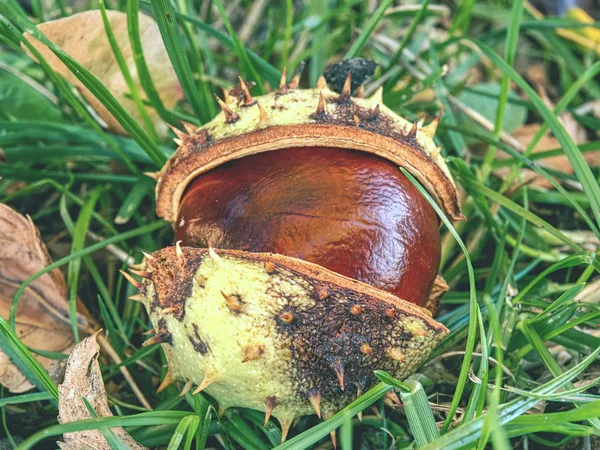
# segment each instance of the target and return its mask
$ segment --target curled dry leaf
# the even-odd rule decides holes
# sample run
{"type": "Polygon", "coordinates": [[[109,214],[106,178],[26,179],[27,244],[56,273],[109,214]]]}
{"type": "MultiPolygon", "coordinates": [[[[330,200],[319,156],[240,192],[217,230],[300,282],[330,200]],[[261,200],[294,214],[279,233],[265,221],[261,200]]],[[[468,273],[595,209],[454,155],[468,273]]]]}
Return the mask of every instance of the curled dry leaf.
{"type": "MultiPolygon", "coordinates": [[[[106,86],[128,112],[137,120],[141,120],[137,107],[129,95],[129,90],[114,55],[106,34],[100,11],[94,10],[76,14],[65,18],[39,24],[38,29],[50,40],[60,47],[94,75],[106,86]]],[[[140,13],[139,18],[140,35],[145,58],[153,81],[166,109],[172,108],[183,96],[183,92],[171,64],[156,23],[152,18],[140,13]]],[[[105,122],[110,130],[125,135],[125,131],[118,122],[95,97],[47,47],[26,33],[25,35],[35,46],[56,72],[60,74],[76,87],[105,122]]],[[[140,83],[128,34],[127,14],[116,11],[106,11],[114,35],[140,94],[144,97],[144,91],[140,83]]],[[[147,108],[148,113],[159,135],[165,138],[168,134],[168,128],[153,108],[147,108]]]]}
{"type": "MultiPolygon", "coordinates": [[[[68,359],[64,382],[59,387],[59,414],[58,419],[61,424],[90,418],[92,417],[83,399],[85,397],[99,417],[111,417],[112,415],[108,405],[106,393],[98,361],[100,348],[96,340],[96,333],[77,344],[68,359]]],[[[64,442],[57,443],[62,450],[69,450],[92,449],[96,450],[111,449],[110,445],[99,430],[88,430],[68,433],[63,434],[64,442]]],[[[117,427],[109,429],[128,449],[146,449],[142,445],[138,444],[122,427],[117,427]]]]}
{"type": "MultiPolygon", "coordinates": [[[[34,349],[67,353],[72,349],[74,342],[68,310],[66,283],[61,272],[56,269],[39,277],[28,286],[20,299],[17,311],[16,333],[26,345],[34,349]]],[[[4,204],[0,204],[0,315],[8,320],[12,300],[18,288],[27,278],[45,268],[51,261],[38,230],[30,218],[22,216],[4,204]]],[[[11,362],[5,354],[0,352],[0,383],[15,393],[23,392],[33,387],[21,372],[11,362]]],[[[83,332],[97,328],[83,304],[77,303],[79,328],[83,332]]],[[[39,362],[48,370],[53,360],[36,355],[39,362]]]]}

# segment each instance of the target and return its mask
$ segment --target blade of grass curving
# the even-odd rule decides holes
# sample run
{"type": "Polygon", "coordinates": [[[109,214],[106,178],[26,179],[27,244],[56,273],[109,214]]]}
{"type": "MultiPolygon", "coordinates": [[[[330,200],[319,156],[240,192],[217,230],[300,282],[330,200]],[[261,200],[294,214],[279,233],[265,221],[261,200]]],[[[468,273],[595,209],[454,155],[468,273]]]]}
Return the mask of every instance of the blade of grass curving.
{"type": "MultiPolygon", "coordinates": [[[[111,450],[128,450],[128,448],[114,433],[111,429],[101,429],[100,431],[102,435],[105,439],[111,450]]],[[[89,413],[92,418],[97,418],[99,417],[95,410],[89,401],[85,396],[81,396],[85,406],[89,413]]]]}
{"type": "MultiPolygon", "coordinates": [[[[390,6],[394,0],[384,0],[373,13],[355,41],[343,57],[344,60],[353,58],[358,56],[363,47],[369,39],[375,28],[384,16],[385,12],[390,6]]],[[[425,3],[429,3],[430,0],[426,0],[425,3]]]]}
{"type": "MultiPolygon", "coordinates": [[[[550,353],[544,342],[537,332],[533,328],[529,327],[526,321],[521,323],[521,330],[531,345],[536,351],[548,369],[555,378],[562,373],[562,369],[554,357],[550,353]]],[[[600,429],[600,421],[599,416],[597,413],[595,416],[585,417],[591,425],[597,429],[600,429]]],[[[576,387],[570,382],[565,384],[565,388],[572,389],[576,387]]],[[[577,408],[582,408],[582,406],[576,403],[573,404],[577,408]]]]}
{"type": "MultiPolygon", "coordinates": [[[[514,0],[511,12],[504,51],[506,63],[512,66],[516,55],[521,21],[523,13],[524,4],[524,0],[514,0]]],[[[498,139],[503,129],[504,118],[509,94],[510,79],[507,73],[503,72],[500,85],[500,95],[499,95],[493,134],[494,141],[498,139]]],[[[491,172],[492,164],[496,156],[496,147],[489,145],[481,169],[481,180],[485,183],[491,172]]]]}
{"type": "Polygon", "coordinates": [[[195,415],[189,415],[181,419],[181,420],[177,426],[167,447],[167,450],[177,450],[179,447],[185,435],[189,433],[191,429],[194,434],[199,423],[198,417],[195,415]]]}
{"type": "MultiPolygon", "coordinates": [[[[382,74],[382,76],[389,72],[401,57],[405,48],[412,37],[418,26],[425,17],[431,0],[425,0],[406,31],[403,35],[398,47],[391,57],[382,74]]],[[[390,89],[395,86],[400,76],[400,73],[386,84],[390,89]]]]}
{"type": "Polygon", "coordinates": [[[144,90],[150,103],[162,119],[174,125],[175,121],[171,114],[165,108],[156,89],[146,62],[143,49],[139,27],[139,0],[127,0],[127,20],[129,39],[140,83],[144,90]]]}
{"type": "Polygon", "coordinates": [[[412,175],[402,167],[402,172],[428,201],[454,238],[463,252],[467,266],[469,281],[469,316],[467,340],[465,347],[465,353],[452,402],[448,412],[447,418],[442,427],[441,432],[446,431],[452,422],[466,385],[473,352],[477,335],[477,318],[479,314],[479,305],[477,304],[475,280],[475,276],[469,253],[464,243],[448,219],[430,195],[412,175]]]}
{"type": "Polygon", "coordinates": [[[102,19],[107,37],[115,58],[134,102],[139,113],[146,130],[155,142],[159,142],[160,140],[153,123],[148,114],[134,81],[120,48],[113,33],[111,25],[106,12],[105,0],[98,0],[102,19]]]}
{"type": "Polygon", "coordinates": [[[0,408],[3,408],[7,405],[28,403],[37,401],[54,400],[54,398],[50,392],[37,392],[39,393],[34,393],[18,395],[6,398],[0,399],[0,408]]]}
{"type": "Polygon", "coordinates": [[[571,164],[578,179],[582,185],[584,192],[588,198],[597,223],[600,224],[600,188],[589,166],[580,151],[553,112],[545,105],[543,101],[531,86],[509,65],[490,48],[486,45],[473,39],[465,38],[478,46],[481,50],[500,70],[508,75],[514,83],[518,85],[527,95],[540,114],[548,124],[552,132],[563,148],[571,164]]]}
{"type": "Polygon", "coordinates": [[[32,448],[38,443],[44,439],[66,433],[89,430],[102,429],[108,429],[116,427],[151,426],[174,424],[178,424],[182,418],[189,415],[190,411],[163,411],[165,410],[142,413],[126,416],[100,417],[71,422],[63,424],[54,425],[39,431],[29,437],[18,445],[17,450],[27,450],[32,448]]]}
{"type": "Polygon", "coordinates": [[[213,1],[230,36],[233,44],[233,48],[239,60],[243,70],[252,80],[256,82],[256,88],[260,95],[264,95],[265,91],[263,85],[261,75],[257,72],[247,54],[244,45],[239,39],[228,17],[221,0],[213,0],[213,1]]]}
{"type": "MultiPolygon", "coordinates": [[[[439,439],[425,447],[426,450],[438,450],[442,448],[448,450],[452,450],[462,448],[476,441],[481,434],[482,423],[485,419],[485,415],[443,434],[439,439]]],[[[559,376],[550,380],[532,391],[536,394],[547,394],[556,391],[581,374],[600,354],[600,347],[598,347],[581,361],[581,362],[559,376]]],[[[498,418],[495,425],[500,426],[512,421],[537,404],[539,400],[535,398],[526,397],[513,400],[498,407],[498,418]]]]}
{"type": "Polygon", "coordinates": [[[185,52],[185,47],[175,19],[175,9],[169,0],[150,0],[154,13],[163,41],[171,62],[187,99],[199,120],[203,123],[208,122],[211,118],[205,106],[209,100],[202,98],[202,93],[196,86],[186,53],[185,52]]]}
{"type": "Polygon", "coordinates": [[[486,186],[480,182],[466,178],[461,178],[461,182],[466,189],[477,191],[495,202],[508,209],[525,218],[531,223],[543,229],[576,251],[582,251],[581,247],[553,226],[547,222],[511,200],[486,186]]]}
{"type": "MultiPolygon", "coordinates": [[[[75,225],[73,239],[71,249],[71,253],[77,252],[83,249],[93,210],[102,193],[106,190],[102,187],[98,187],[91,192],[89,200],[84,205],[81,210],[75,225]]],[[[77,321],[77,293],[79,285],[79,277],[82,259],[80,258],[74,258],[69,261],[67,274],[68,288],[68,300],[69,310],[75,342],[79,343],[79,331],[77,321]]]]}
{"type": "Polygon", "coordinates": [[[313,427],[279,446],[275,447],[276,450],[302,450],[308,448],[326,436],[332,431],[342,425],[346,414],[353,416],[362,411],[385,395],[385,393],[392,389],[392,386],[383,383],[379,383],[361,396],[356,400],[329,419],[313,427]]]}
{"type": "Polygon", "coordinates": [[[42,366],[33,356],[29,349],[25,346],[6,320],[0,316],[0,348],[19,369],[26,376],[28,380],[40,390],[45,391],[51,395],[51,400],[58,401],[58,391],[56,386],[42,366]]]}

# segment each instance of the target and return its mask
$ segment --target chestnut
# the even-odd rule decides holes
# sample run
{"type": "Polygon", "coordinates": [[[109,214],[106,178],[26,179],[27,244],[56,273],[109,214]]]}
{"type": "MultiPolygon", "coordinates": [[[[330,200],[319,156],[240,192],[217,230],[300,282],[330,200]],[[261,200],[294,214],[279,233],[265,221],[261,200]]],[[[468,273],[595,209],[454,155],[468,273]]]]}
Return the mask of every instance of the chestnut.
{"type": "Polygon", "coordinates": [[[382,105],[380,91],[369,98],[351,97],[349,77],[341,94],[330,91],[322,78],[315,89],[299,90],[297,78],[287,85],[284,78],[277,92],[253,98],[243,80],[232,96],[219,101],[223,112],[200,129],[184,123],[187,133],[174,129],[179,147],[155,178],[158,215],[174,224],[176,244],[148,255],[133,273],[142,280],[126,275],[141,293],[133,298],[144,303],[156,333],[145,345],[161,344],[170,368],[158,391],[177,381],[185,382],[183,392],[204,390],[218,401],[220,410],[240,406],[265,411],[265,425],[272,415],[280,421],[284,440],[293,418],[313,412],[330,416],[377,382],[373,372],[380,368],[401,379],[417,369],[449,331],[431,317],[445,284],[437,274],[440,255],[439,221],[432,207],[398,169],[401,165],[417,179],[451,220],[462,219],[456,187],[433,139],[438,118],[423,128],[400,117],[382,105]]]}

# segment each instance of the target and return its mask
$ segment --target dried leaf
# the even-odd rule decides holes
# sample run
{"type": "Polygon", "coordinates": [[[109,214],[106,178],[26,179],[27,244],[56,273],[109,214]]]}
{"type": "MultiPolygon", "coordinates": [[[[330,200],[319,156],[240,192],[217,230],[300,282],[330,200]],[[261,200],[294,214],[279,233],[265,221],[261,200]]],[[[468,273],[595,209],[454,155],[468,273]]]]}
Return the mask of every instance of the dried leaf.
{"type": "MultiPolygon", "coordinates": [[[[559,171],[568,174],[573,174],[574,172],[567,156],[565,154],[542,159],[535,162],[540,166],[559,171]]],[[[585,132],[571,116],[566,114],[561,116],[561,121],[570,135],[574,140],[576,144],[582,144],[586,142],[585,132]]],[[[542,126],[539,124],[529,124],[522,127],[511,135],[526,148],[542,126]]],[[[548,189],[552,188],[550,182],[543,177],[528,169],[522,169],[523,178],[522,181],[532,185],[548,189]]],[[[548,131],[535,147],[533,153],[556,149],[561,147],[557,139],[548,131]]],[[[600,152],[585,152],[584,157],[590,166],[594,167],[598,166],[600,159],[600,152]]],[[[509,168],[504,168],[495,172],[498,176],[502,178],[506,176],[510,170],[509,168]]],[[[498,154],[499,159],[505,157],[501,154],[498,154]]]]}
{"type": "MultiPolygon", "coordinates": [[[[138,110],[133,100],[129,99],[129,90],[114,55],[106,34],[100,11],[94,10],[76,14],[65,18],[39,24],[38,29],[50,40],[60,47],[99,79],[111,92],[128,112],[137,120],[141,120],[138,110]]],[[[139,18],[140,35],[145,58],[153,81],[161,99],[167,109],[173,108],[183,96],[183,92],[169,59],[156,22],[150,17],[140,13],[139,18]]],[[[82,94],[107,125],[108,129],[125,135],[125,131],[117,121],[93,95],[47,47],[28,34],[24,34],[41,53],[55,71],[59,73],[80,90],[82,94]]],[[[145,97],[144,91],[140,84],[129,39],[127,25],[127,14],[116,11],[106,11],[114,35],[141,96],[145,97]]],[[[168,137],[168,128],[153,108],[147,108],[148,113],[160,137],[168,137]]]]}
{"type": "MultiPolygon", "coordinates": [[[[27,287],[20,299],[17,311],[17,334],[26,345],[34,349],[58,352],[69,352],[74,344],[66,298],[67,287],[62,273],[57,269],[39,277],[27,287]]],[[[8,320],[12,300],[18,288],[27,278],[45,268],[51,261],[39,232],[29,217],[25,218],[4,204],[0,204],[0,315],[8,320]]],[[[21,372],[13,365],[5,354],[0,352],[0,383],[15,393],[23,392],[33,387],[21,372]]],[[[82,330],[96,328],[82,304],[78,304],[78,321],[82,330]]],[[[38,361],[48,370],[53,360],[37,355],[38,361]]]]}
{"type": "MultiPolygon", "coordinates": [[[[92,417],[82,398],[85,397],[99,417],[111,417],[112,415],[108,405],[106,393],[98,361],[100,348],[96,340],[97,335],[93,334],[76,345],[68,359],[64,382],[58,387],[59,393],[59,414],[58,419],[61,424],[90,418],[92,417]]],[[[63,434],[64,442],[57,443],[62,450],[69,450],[93,449],[97,450],[112,449],[102,434],[99,430],[88,430],[68,433],[63,434]]],[[[138,444],[122,427],[116,427],[109,430],[129,449],[146,449],[142,445],[138,444]]]]}

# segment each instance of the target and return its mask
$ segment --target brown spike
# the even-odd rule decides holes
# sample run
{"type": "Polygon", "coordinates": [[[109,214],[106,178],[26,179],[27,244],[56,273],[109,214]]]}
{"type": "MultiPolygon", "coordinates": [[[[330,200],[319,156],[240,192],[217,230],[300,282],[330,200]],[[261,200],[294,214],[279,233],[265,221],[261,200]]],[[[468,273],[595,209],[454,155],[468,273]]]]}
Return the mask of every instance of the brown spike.
{"type": "Polygon", "coordinates": [[[160,176],[160,172],[143,172],[143,176],[144,175],[153,179],[157,181],[159,180],[160,176]]]}
{"type": "Polygon", "coordinates": [[[239,120],[239,116],[224,102],[219,97],[215,95],[215,99],[216,98],[219,105],[225,116],[225,121],[230,124],[235,122],[239,120]]]}
{"type": "Polygon", "coordinates": [[[277,93],[280,94],[284,94],[288,92],[287,82],[286,71],[286,67],[284,67],[280,81],[279,89],[278,89],[277,93]]]}
{"type": "Polygon", "coordinates": [[[125,277],[128,282],[132,284],[135,288],[139,290],[140,289],[143,287],[143,284],[140,282],[136,280],[128,273],[122,270],[119,270],[121,274],[125,277]]]}
{"type": "Polygon", "coordinates": [[[181,246],[181,240],[178,240],[175,245],[176,249],[176,256],[178,261],[181,262],[183,261],[184,257],[184,255],[181,246]]]}
{"type": "Polygon", "coordinates": [[[321,74],[316,84],[316,88],[320,90],[327,89],[328,89],[328,85],[326,80],[324,76],[322,75],[321,74]]]}
{"type": "Polygon", "coordinates": [[[176,138],[173,139],[173,140],[178,146],[182,146],[183,144],[183,140],[176,138]]]}
{"type": "Polygon", "coordinates": [[[167,374],[157,389],[156,393],[158,394],[159,393],[175,382],[175,379],[172,378],[168,372],[167,374]]]}
{"type": "Polygon", "coordinates": [[[188,134],[191,135],[195,133],[198,128],[198,127],[193,124],[190,123],[185,121],[181,121],[181,123],[184,127],[188,134]]]}
{"type": "Polygon", "coordinates": [[[395,392],[392,390],[387,392],[386,391],[385,398],[389,399],[392,403],[397,405],[402,406],[402,403],[395,392]]]}
{"type": "Polygon", "coordinates": [[[260,104],[261,103],[256,103],[257,106],[259,111],[259,124],[264,124],[268,122],[269,121],[269,117],[266,111],[260,104]]]}
{"type": "Polygon", "coordinates": [[[330,365],[331,368],[335,373],[338,379],[339,384],[342,391],[344,390],[344,369],[342,363],[338,360],[337,362],[330,365]]]}
{"type": "Polygon", "coordinates": [[[286,312],[288,311],[281,313],[280,316],[279,316],[282,321],[289,324],[293,322],[294,318],[293,314],[290,312],[286,312]]]}
{"type": "Polygon", "coordinates": [[[380,113],[380,106],[378,103],[370,112],[370,117],[369,117],[371,121],[375,121],[378,120],[380,113]]]}
{"type": "Polygon", "coordinates": [[[365,91],[364,84],[361,84],[358,88],[355,94],[355,97],[360,98],[364,98],[365,91]]]}
{"type": "Polygon", "coordinates": [[[242,361],[242,363],[259,359],[264,353],[264,346],[260,345],[256,346],[252,345],[249,345],[244,348],[244,358],[242,361]]]}
{"type": "Polygon", "coordinates": [[[147,271],[142,271],[133,269],[129,269],[131,273],[146,279],[152,279],[152,273],[147,271]]]}
{"type": "Polygon", "coordinates": [[[391,318],[395,317],[396,313],[396,310],[393,308],[388,308],[387,310],[386,308],[385,316],[389,318],[391,318]]]}
{"type": "Polygon", "coordinates": [[[406,361],[405,357],[403,353],[400,349],[396,348],[390,348],[387,353],[393,359],[402,363],[406,361]]]}
{"type": "Polygon", "coordinates": [[[320,408],[321,397],[320,393],[317,391],[311,391],[308,398],[310,402],[318,417],[321,418],[321,406],[320,408]]]}
{"type": "Polygon", "coordinates": [[[170,124],[167,124],[167,125],[179,139],[184,139],[187,135],[182,131],[175,127],[170,124]]]}
{"type": "Polygon", "coordinates": [[[438,114],[434,120],[424,127],[423,127],[421,131],[428,137],[432,140],[435,135],[436,131],[444,111],[444,107],[443,105],[438,114]]]}
{"type": "Polygon", "coordinates": [[[127,298],[130,300],[139,302],[143,302],[144,300],[144,296],[141,294],[136,294],[129,297],[127,298]]]}
{"type": "Polygon", "coordinates": [[[178,309],[175,307],[169,307],[162,309],[159,314],[162,315],[164,315],[175,312],[178,309]]]}
{"type": "Polygon", "coordinates": [[[148,253],[144,251],[142,251],[143,256],[149,261],[151,261],[151,262],[155,260],[155,257],[148,253]]]}
{"type": "Polygon", "coordinates": [[[290,82],[289,85],[289,89],[298,89],[299,87],[300,79],[301,75],[301,71],[298,71],[294,76],[290,82]]]}
{"type": "Polygon", "coordinates": [[[182,390],[179,395],[181,397],[185,396],[191,389],[193,385],[193,384],[192,380],[187,380],[182,390]]]}
{"type": "Polygon", "coordinates": [[[319,96],[318,104],[315,112],[312,116],[317,119],[321,118],[326,114],[325,107],[325,103],[322,91],[320,91],[319,96]]]}
{"type": "Polygon", "coordinates": [[[240,87],[242,92],[244,96],[244,101],[242,105],[245,106],[250,106],[255,104],[256,102],[251,95],[247,85],[246,84],[240,76],[238,76],[238,79],[240,83],[240,87]]]}
{"type": "Polygon", "coordinates": [[[366,343],[362,343],[360,347],[360,350],[363,354],[370,355],[373,353],[372,347],[368,344],[366,343]]]}
{"type": "Polygon", "coordinates": [[[281,426],[281,430],[282,436],[281,443],[283,444],[285,441],[289,432],[292,422],[292,420],[288,420],[280,419],[279,420],[281,426]]]}
{"type": "Polygon", "coordinates": [[[146,341],[142,343],[142,346],[145,347],[156,344],[169,343],[170,343],[171,339],[171,335],[166,330],[160,329],[155,335],[146,341]]]}
{"type": "Polygon", "coordinates": [[[265,269],[268,274],[271,274],[275,272],[276,268],[275,264],[269,261],[266,261],[264,264],[265,269]]]}
{"type": "Polygon", "coordinates": [[[337,441],[336,430],[334,430],[330,432],[330,436],[332,443],[334,449],[337,449],[337,441]]]}
{"type": "Polygon", "coordinates": [[[194,390],[192,394],[195,395],[202,391],[207,387],[214,382],[214,377],[210,374],[206,373],[208,374],[205,374],[204,378],[201,384],[194,390]]]}
{"type": "Polygon", "coordinates": [[[417,121],[414,121],[412,126],[407,136],[409,138],[415,138],[418,130],[418,126],[417,121]]]}
{"type": "Polygon", "coordinates": [[[343,88],[340,94],[340,100],[349,100],[351,96],[351,72],[348,72],[343,88]]]}
{"type": "Polygon", "coordinates": [[[269,420],[274,409],[279,403],[279,402],[276,397],[272,396],[268,396],[265,401],[266,409],[264,424],[265,428],[269,420]]]}
{"type": "Polygon", "coordinates": [[[356,316],[360,315],[363,311],[363,308],[359,305],[353,305],[350,310],[351,314],[355,315],[356,316]]]}
{"type": "Polygon", "coordinates": [[[221,291],[221,293],[226,302],[227,305],[230,310],[235,311],[240,311],[242,307],[242,303],[234,296],[230,296],[221,291]]]}
{"type": "Polygon", "coordinates": [[[360,121],[359,117],[355,114],[354,113],[353,118],[356,128],[357,127],[360,125],[360,121]]]}
{"type": "Polygon", "coordinates": [[[329,297],[330,294],[328,289],[324,287],[318,290],[318,296],[320,300],[323,300],[329,297]]]}

